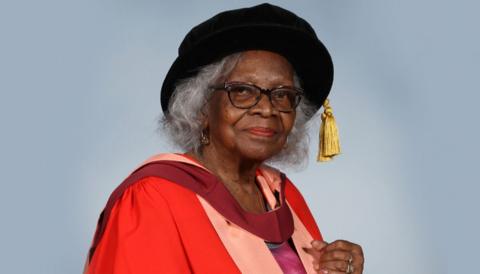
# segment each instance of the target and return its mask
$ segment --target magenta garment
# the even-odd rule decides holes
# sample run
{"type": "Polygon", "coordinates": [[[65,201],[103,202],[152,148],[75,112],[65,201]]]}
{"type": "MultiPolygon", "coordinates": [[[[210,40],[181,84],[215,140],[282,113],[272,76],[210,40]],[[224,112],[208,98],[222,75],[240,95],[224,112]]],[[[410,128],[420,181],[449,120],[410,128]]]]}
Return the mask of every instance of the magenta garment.
{"type": "Polygon", "coordinates": [[[287,241],[286,241],[278,245],[267,243],[268,247],[282,270],[286,274],[307,274],[296,252],[292,248],[287,241]]]}
{"type": "MultiPolygon", "coordinates": [[[[270,242],[265,242],[281,269],[283,273],[288,274],[306,274],[304,267],[297,253],[290,243],[291,237],[290,239],[279,244],[270,242]]],[[[269,204],[265,199],[265,203],[267,211],[273,210],[270,208],[269,204]]],[[[275,195],[277,199],[277,205],[274,207],[277,208],[279,204],[278,202],[279,193],[275,192],[275,195]]]]}

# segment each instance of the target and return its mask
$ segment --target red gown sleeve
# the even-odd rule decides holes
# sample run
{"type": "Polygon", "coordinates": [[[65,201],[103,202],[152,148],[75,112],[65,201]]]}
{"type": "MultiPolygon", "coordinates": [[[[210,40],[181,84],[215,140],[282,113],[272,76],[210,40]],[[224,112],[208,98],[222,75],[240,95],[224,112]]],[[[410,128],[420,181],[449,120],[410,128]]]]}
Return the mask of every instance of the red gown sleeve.
{"type": "Polygon", "coordinates": [[[172,214],[166,201],[158,190],[148,185],[150,178],[145,178],[128,187],[113,207],[103,235],[88,266],[86,273],[91,274],[135,274],[140,273],[144,274],[157,273],[191,273],[190,267],[172,214]]]}

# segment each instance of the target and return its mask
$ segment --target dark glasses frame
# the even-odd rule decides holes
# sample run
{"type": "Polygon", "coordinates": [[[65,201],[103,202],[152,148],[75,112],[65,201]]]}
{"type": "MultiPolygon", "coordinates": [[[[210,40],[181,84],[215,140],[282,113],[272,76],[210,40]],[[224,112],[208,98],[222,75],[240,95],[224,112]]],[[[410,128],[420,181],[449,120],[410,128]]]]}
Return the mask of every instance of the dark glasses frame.
{"type": "Polygon", "coordinates": [[[231,104],[237,108],[242,109],[249,109],[253,107],[258,104],[261,99],[261,95],[264,94],[268,97],[270,102],[278,111],[286,113],[293,112],[299,104],[301,100],[304,95],[303,89],[289,86],[279,86],[274,88],[268,89],[261,88],[254,84],[243,82],[226,82],[219,85],[209,87],[213,90],[223,90],[227,92],[229,100],[230,100],[231,104]],[[237,87],[240,86],[244,86],[252,88],[258,90],[260,95],[255,98],[255,102],[251,105],[247,106],[239,106],[235,104],[232,98],[231,93],[233,87],[237,87]],[[290,90],[295,92],[294,94],[296,99],[294,103],[290,109],[279,109],[277,105],[273,99],[272,101],[272,93],[276,93],[274,92],[278,90],[290,90]]]}

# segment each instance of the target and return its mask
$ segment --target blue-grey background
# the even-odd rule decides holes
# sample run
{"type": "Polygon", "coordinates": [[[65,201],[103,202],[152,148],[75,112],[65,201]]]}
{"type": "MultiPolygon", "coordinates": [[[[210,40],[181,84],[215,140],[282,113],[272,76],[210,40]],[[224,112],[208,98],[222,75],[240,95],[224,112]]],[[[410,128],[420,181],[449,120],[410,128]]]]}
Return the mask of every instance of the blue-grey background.
{"type": "MultiPolygon", "coordinates": [[[[305,171],[287,171],[303,193],[327,241],[346,239],[363,245],[366,259],[365,273],[382,274],[474,273],[477,269],[480,224],[479,215],[479,129],[478,120],[480,47],[478,1],[402,0],[271,1],[299,14],[310,22],[331,52],[336,70],[334,86],[330,98],[340,129],[343,154],[334,161],[326,164],[315,163],[318,123],[312,123],[310,161],[305,171]]],[[[191,27],[222,10],[261,3],[257,1],[174,1],[120,0],[114,1],[67,1],[63,0],[0,2],[0,166],[1,170],[0,211],[0,273],[80,273],[94,231],[97,218],[110,193],[135,166],[152,154],[176,150],[156,130],[156,121],[160,115],[159,90],[165,74],[174,59],[181,39],[191,27]]]]}

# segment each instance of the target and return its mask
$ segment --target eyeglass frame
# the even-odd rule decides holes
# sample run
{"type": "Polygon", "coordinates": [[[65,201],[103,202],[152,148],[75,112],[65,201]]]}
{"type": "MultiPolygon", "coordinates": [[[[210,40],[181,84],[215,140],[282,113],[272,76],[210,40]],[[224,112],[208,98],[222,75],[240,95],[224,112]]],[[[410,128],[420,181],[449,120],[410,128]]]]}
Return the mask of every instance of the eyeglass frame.
{"type": "Polygon", "coordinates": [[[265,89],[253,84],[245,82],[240,82],[235,81],[231,82],[226,82],[222,84],[215,86],[208,87],[213,90],[222,90],[227,92],[230,103],[235,107],[241,109],[249,109],[255,106],[259,103],[261,99],[261,95],[264,94],[268,97],[270,102],[272,106],[280,112],[286,113],[290,113],[296,110],[296,108],[299,104],[301,100],[304,95],[304,89],[290,86],[279,86],[269,89],[265,89]],[[260,96],[256,97],[256,102],[252,105],[248,107],[239,107],[233,103],[230,93],[231,91],[227,89],[231,85],[236,85],[234,84],[241,85],[250,86],[255,88],[260,91],[260,96]],[[273,91],[277,90],[279,89],[290,89],[296,91],[295,96],[298,96],[298,100],[291,110],[281,110],[277,109],[276,105],[273,103],[271,95],[273,91]]]}

